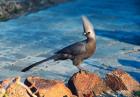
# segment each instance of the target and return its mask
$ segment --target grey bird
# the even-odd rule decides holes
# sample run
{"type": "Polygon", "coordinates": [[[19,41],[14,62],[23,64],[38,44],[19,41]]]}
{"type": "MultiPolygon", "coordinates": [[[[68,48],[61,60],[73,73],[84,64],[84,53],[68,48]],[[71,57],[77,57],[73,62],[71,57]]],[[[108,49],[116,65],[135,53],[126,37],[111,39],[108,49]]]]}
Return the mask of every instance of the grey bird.
{"type": "Polygon", "coordinates": [[[83,60],[88,58],[92,56],[94,53],[96,49],[96,37],[93,26],[86,16],[82,16],[83,24],[84,34],[86,37],[86,39],[82,41],[78,42],[77,42],[66,47],[58,51],[52,56],[50,57],[35,63],[21,70],[22,72],[26,72],[27,71],[35,66],[47,61],[53,59],[54,61],[63,60],[69,59],[72,60],[73,64],[74,65],[78,67],[78,69],[82,70],[81,69],[80,64],[81,64],[83,60]]]}

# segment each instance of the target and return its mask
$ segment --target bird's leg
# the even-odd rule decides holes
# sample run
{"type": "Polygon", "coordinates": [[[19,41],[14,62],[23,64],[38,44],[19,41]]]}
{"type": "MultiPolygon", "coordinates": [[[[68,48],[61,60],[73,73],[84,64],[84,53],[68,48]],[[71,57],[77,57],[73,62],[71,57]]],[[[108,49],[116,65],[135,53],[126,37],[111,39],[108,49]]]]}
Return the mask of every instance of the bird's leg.
{"type": "Polygon", "coordinates": [[[83,70],[86,74],[86,70],[82,67],[80,65],[82,62],[80,57],[76,57],[75,59],[74,57],[73,63],[76,67],[77,65],[77,69],[78,68],[80,73],[82,73],[83,70]]]}

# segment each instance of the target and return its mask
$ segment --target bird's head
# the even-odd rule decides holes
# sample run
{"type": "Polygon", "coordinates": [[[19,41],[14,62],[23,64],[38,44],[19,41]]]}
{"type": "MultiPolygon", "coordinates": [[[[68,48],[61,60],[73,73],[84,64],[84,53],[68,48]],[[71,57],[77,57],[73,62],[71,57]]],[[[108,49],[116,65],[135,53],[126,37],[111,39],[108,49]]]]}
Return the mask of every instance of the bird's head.
{"type": "Polygon", "coordinates": [[[93,26],[86,16],[82,16],[83,24],[84,34],[87,38],[91,38],[95,40],[96,40],[96,37],[93,26]]]}

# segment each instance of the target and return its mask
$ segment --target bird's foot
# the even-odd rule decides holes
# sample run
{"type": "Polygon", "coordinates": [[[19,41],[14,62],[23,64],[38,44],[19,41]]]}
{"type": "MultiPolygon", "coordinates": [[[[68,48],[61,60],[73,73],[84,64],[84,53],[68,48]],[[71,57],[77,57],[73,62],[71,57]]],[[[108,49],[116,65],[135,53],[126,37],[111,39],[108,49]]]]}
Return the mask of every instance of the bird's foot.
{"type": "Polygon", "coordinates": [[[86,70],[79,70],[79,73],[83,73],[88,74],[90,72],[86,70]]]}
{"type": "Polygon", "coordinates": [[[87,74],[88,73],[90,72],[86,70],[82,67],[81,66],[77,66],[79,70],[79,73],[82,73],[83,72],[87,74]]]}

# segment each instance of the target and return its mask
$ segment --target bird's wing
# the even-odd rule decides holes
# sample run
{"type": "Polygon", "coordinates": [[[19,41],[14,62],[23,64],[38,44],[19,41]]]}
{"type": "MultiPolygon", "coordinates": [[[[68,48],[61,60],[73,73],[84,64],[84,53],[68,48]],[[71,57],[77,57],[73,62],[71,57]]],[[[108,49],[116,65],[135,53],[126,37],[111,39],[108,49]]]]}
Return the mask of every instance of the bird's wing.
{"type": "Polygon", "coordinates": [[[78,55],[83,53],[86,52],[86,45],[85,41],[80,41],[82,42],[77,42],[62,49],[55,53],[56,54],[65,54],[78,55]]]}

